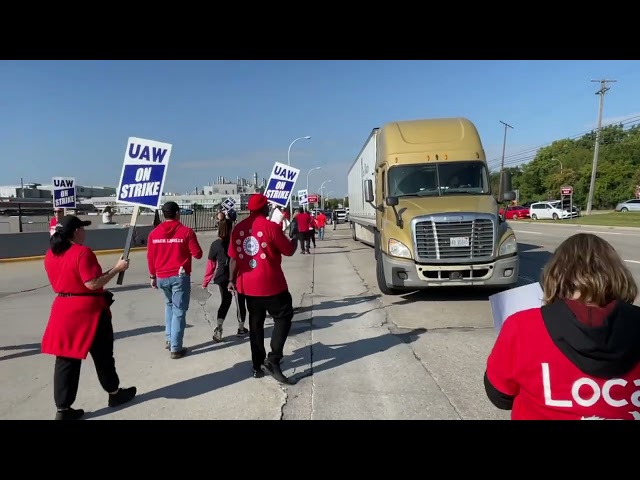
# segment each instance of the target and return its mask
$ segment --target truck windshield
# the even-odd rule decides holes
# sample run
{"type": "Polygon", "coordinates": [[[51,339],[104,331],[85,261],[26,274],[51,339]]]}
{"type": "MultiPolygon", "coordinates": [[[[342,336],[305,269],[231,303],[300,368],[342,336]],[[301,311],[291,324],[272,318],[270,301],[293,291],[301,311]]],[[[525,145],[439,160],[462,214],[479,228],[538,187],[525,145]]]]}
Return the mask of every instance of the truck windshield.
{"type": "Polygon", "coordinates": [[[396,166],[391,167],[388,172],[389,196],[401,197],[406,196],[437,196],[463,194],[478,195],[485,195],[490,194],[490,184],[486,167],[483,161],[464,161],[462,162],[450,162],[396,166]]]}

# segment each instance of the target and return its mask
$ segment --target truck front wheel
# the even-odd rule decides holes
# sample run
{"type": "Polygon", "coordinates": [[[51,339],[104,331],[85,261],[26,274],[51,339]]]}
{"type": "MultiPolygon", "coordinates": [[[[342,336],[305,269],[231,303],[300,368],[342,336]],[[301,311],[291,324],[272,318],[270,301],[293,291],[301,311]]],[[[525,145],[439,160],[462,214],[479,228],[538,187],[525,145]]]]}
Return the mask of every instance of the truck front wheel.
{"type": "Polygon", "coordinates": [[[397,295],[403,292],[401,290],[395,289],[388,286],[386,282],[384,270],[384,266],[383,262],[382,253],[380,249],[380,242],[379,235],[376,231],[375,238],[375,246],[376,268],[376,278],[378,287],[382,294],[387,295],[397,295]]]}

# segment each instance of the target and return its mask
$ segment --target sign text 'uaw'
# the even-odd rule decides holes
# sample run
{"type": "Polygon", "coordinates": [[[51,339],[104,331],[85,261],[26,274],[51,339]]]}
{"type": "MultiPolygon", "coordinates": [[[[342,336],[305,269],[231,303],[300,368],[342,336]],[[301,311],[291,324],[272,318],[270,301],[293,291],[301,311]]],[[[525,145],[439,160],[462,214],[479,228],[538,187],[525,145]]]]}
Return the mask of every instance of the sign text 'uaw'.
{"type": "Polygon", "coordinates": [[[300,172],[300,170],[282,163],[276,162],[274,166],[268,182],[267,187],[264,193],[270,203],[282,207],[286,207],[300,172]]]}
{"type": "Polygon", "coordinates": [[[125,153],[124,162],[117,194],[117,202],[131,205],[145,207],[153,209],[160,208],[161,200],[172,148],[171,144],[163,143],[152,140],[130,137],[128,141],[125,153]]]}
{"type": "Polygon", "coordinates": [[[52,177],[53,191],[53,204],[54,208],[61,208],[76,209],[76,193],[75,178],[69,177],[52,177]]]}

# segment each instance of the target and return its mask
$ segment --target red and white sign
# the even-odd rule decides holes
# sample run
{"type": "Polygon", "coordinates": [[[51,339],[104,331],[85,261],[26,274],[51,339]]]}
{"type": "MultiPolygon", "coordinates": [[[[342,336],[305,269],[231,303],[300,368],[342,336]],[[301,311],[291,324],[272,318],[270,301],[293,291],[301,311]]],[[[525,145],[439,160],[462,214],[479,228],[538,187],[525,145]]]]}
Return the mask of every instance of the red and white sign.
{"type": "Polygon", "coordinates": [[[566,187],[561,187],[561,195],[566,196],[572,195],[573,193],[573,188],[569,186],[564,186],[566,187]]]}
{"type": "Polygon", "coordinates": [[[308,195],[308,202],[311,203],[317,203],[318,201],[318,196],[316,195],[308,195]]]}

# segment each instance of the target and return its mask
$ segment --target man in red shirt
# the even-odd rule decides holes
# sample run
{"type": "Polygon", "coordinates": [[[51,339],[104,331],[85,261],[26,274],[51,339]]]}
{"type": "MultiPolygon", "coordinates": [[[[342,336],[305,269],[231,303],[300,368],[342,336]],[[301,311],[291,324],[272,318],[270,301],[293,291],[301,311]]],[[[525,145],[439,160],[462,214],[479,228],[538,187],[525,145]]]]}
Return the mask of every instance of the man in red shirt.
{"type": "Polygon", "coordinates": [[[171,350],[171,359],[183,358],[187,351],[183,346],[183,339],[186,326],[186,314],[189,307],[191,288],[192,257],[198,259],[202,257],[203,251],[193,230],[180,222],[180,209],[177,203],[170,201],[163,205],[162,210],[165,220],[150,232],[148,239],[147,256],[148,266],[152,287],[161,289],[165,297],[166,302],[165,311],[165,322],[166,348],[171,350]]]}
{"type": "Polygon", "coordinates": [[[277,224],[268,219],[269,209],[267,197],[261,194],[255,194],[250,197],[248,205],[250,216],[237,224],[232,233],[228,254],[230,258],[230,277],[229,290],[236,290],[245,296],[249,315],[250,339],[254,378],[263,377],[263,372],[271,375],[281,383],[289,383],[280,368],[284,348],[291,326],[293,315],[292,298],[281,265],[282,255],[291,256],[296,252],[297,238],[288,239],[277,224]],[[264,345],[264,325],[267,312],[274,318],[274,326],[271,338],[271,351],[267,357],[264,345]]]}
{"type": "Polygon", "coordinates": [[[57,206],[54,210],[54,216],[50,219],[49,226],[49,232],[51,237],[55,232],[56,228],[61,221],[64,216],[64,209],[62,208],[57,208],[57,206]]]}
{"type": "Polygon", "coordinates": [[[310,254],[310,250],[311,234],[310,230],[311,228],[311,215],[303,209],[305,208],[301,206],[299,208],[299,213],[294,217],[297,223],[301,252],[303,254],[307,253],[310,254]]]}
{"type": "Polygon", "coordinates": [[[318,215],[316,217],[316,223],[318,231],[318,236],[319,240],[323,240],[324,238],[325,227],[327,222],[327,218],[324,212],[320,211],[318,215]]]}

